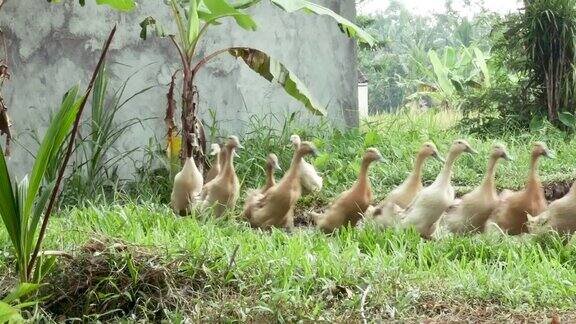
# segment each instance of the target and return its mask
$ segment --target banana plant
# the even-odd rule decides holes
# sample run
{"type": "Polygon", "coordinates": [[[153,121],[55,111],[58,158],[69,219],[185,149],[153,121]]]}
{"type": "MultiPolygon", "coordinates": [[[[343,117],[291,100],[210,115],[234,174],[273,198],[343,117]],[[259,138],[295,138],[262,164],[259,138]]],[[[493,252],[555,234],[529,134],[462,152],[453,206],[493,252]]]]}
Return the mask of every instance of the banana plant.
{"type": "MultiPolygon", "coordinates": [[[[325,115],[326,111],[313,97],[302,81],[286,66],[266,53],[258,49],[245,47],[230,47],[221,49],[202,57],[196,57],[197,45],[209,28],[219,25],[223,19],[229,18],[234,20],[239,27],[249,31],[256,31],[257,25],[253,18],[245,10],[258,4],[262,0],[242,0],[231,2],[227,0],[167,0],[176,26],[176,33],[166,33],[162,24],[153,17],[147,17],[141,23],[141,38],[146,39],[149,30],[161,37],[168,36],[179,54],[181,61],[182,84],[181,115],[181,139],[177,141],[178,131],[174,121],[166,121],[168,126],[167,143],[168,151],[173,151],[174,146],[180,148],[180,158],[182,162],[187,157],[193,156],[199,166],[203,166],[205,162],[206,138],[201,120],[199,118],[198,96],[195,79],[200,69],[217,56],[226,54],[241,60],[250,68],[268,81],[281,85],[287,94],[299,101],[311,112],[318,115],[325,115]]],[[[288,13],[301,11],[318,15],[325,15],[331,17],[345,34],[362,42],[373,45],[375,41],[369,34],[351,22],[327,8],[305,0],[267,0],[288,13]]],[[[174,107],[173,98],[173,89],[168,95],[168,108],[167,116],[173,116],[174,107]]],[[[175,77],[173,76],[170,89],[174,88],[175,77]]]]}
{"type": "Polygon", "coordinates": [[[47,263],[43,260],[40,251],[49,220],[56,202],[60,186],[74,147],[74,139],[77,133],[82,113],[88,97],[94,85],[97,73],[100,69],[115,33],[115,26],[109,36],[87,89],[84,93],[80,94],[78,86],[73,87],[66,93],[59,110],[49,126],[39,147],[31,173],[19,182],[14,182],[9,172],[4,153],[0,151],[0,215],[5,226],[15,254],[17,270],[21,283],[39,282],[46,269],[53,262],[53,258],[48,258],[47,263]],[[46,174],[49,164],[58,161],[59,169],[57,179],[50,181],[46,181],[46,174]],[[59,158],[59,153],[63,148],[68,138],[68,142],[64,157],[59,158]]]}
{"type": "Polygon", "coordinates": [[[478,47],[473,46],[469,47],[463,47],[456,49],[452,47],[446,47],[441,57],[435,50],[428,51],[428,58],[431,68],[415,60],[415,63],[419,65],[425,76],[429,81],[417,80],[417,92],[407,98],[411,100],[427,96],[431,98],[435,103],[447,108],[454,105],[457,107],[460,96],[464,94],[470,88],[477,89],[490,87],[491,83],[490,79],[491,73],[487,63],[487,59],[484,53],[478,47]]]}

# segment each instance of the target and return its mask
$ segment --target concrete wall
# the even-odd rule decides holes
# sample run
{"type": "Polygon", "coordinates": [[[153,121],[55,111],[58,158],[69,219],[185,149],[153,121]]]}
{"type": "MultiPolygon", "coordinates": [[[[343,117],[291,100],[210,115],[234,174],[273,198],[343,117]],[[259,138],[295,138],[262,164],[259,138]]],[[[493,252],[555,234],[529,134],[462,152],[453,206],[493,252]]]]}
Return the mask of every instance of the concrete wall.
{"type": "MultiPolygon", "coordinates": [[[[0,14],[0,25],[6,36],[12,78],[2,91],[14,124],[13,129],[17,140],[10,163],[21,173],[30,171],[32,161],[23,146],[34,152],[36,147],[30,134],[36,132],[43,133],[50,111],[56,108],[66,90],[79,81],[85,86],[98,57],[101,46],[113,24],[117,23],[119,28],[109,56],[113,84],[117,86],[131,72],[142,70],[128,86],[127,93],[131,93],[148,86],[157,86],[133,101],[123,111],[120,119],[139,118],[147,120],[122,138],[119,150],[127,150],[147,144],[151,136],[161,140],[165,130],[162,120],[166,103],[165,95],[170,76],[179,65],[177,54],[168,39],[150,38],[146,41],[140,40],[138,23],[149,14],[158,17],[172,31],[168,8],[161,0],[142,0],[136,11],[126,14],[115,12],[107,7],[94,5],[94,1],[88,0],[86,7],[80,7],[76,0],[70,0],[58,5],[38,0],[8,0],[0,14]]],[[[211,30],[200,46],[200,54],[206,54],[214,50],[233,45],[257,47],[264,50],[283,62],[303,80],[321,104],[328,106],[328,118],[337,125],[355,126],[358,122],[357,103],[356,51],[354,41],[348,39],[330,18],[300,13],[289,15],[264,0],[260,5],[251,9],[259,28],[257,32],[247,32],[228,22],[211,30]]],[[[206,119],[208,109],[214,110],[223,133],[236,133],[242,136],[252,115],[263,116],[272,114],[280,119],[295,111],[303,111],[303,106],[232,58],[223,56],[215,60],[200,73],[197,84],[200,92],[200,103],[206,119]]],[[[355,15],[355,0],[315,0],[352,20],[355,15]]]]}
{"type": "Polygon", "coordinates": [[[361,120],[367,118],[369,115],[369,88],[367,83],[359,83],[358,86],[358,107],[359,119],[361,120]]]}

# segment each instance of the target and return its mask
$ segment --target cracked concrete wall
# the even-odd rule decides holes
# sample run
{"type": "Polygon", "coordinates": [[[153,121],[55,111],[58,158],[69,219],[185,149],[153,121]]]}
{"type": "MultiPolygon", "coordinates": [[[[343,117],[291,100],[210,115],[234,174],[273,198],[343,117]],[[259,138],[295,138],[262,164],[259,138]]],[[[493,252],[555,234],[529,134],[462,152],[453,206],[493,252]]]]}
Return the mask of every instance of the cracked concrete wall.
{"type": "MultiPolygon", "coordinates": [[[[10,163],[20,175],[30,170],[32,163],[28,150],[34,152],[36,147],[33,134],[43,134],[51,111],[57,108],[66,90],[78,82],[85,86],[98,57],[100,48],[113,24],[117,23],[119,28],[108,59],[112,87],[117,87],[131,73],[139,71],[129,84],[125,93],[130,94],[151,85],[155,88],[134,99],[122,111],[118,120],[138,118],[144,120],[123,136],[119,144],[120,152],[147,145],[151,137],[161,141],[165,131],[163,120],[167,87],[171,74],[179,65],[178,56],[168,39],[159,39],[152,37],[145,41],[139,38],[139,22],[146,16],[153,15],[163,22],[169,31],[173,31],[168,8],[161,0],[140,1],[137,9],[130,13],[118,13],[104,6],[97,6],[88,0],[85,7],[80,7],[75,0],[58,5],[36,0],[8,0],[0,13],[0,25],[5,35],[12,78],[4,87],[3,94],[11,114],[16,141],[10,163]]],[[[354,42],[342,34],[333,19],[303,13],[287,14],[266,1],[249,10],[258,25],[258,32],[243,31],[230,21],[211,29],[200,45],[199,54],[205,54],[227,46],[249,46],[261,49],[283,62],[303,80],[320,104],[327,106],[329,121],[338,126],[356,126],[358,122],[357,105],[356,51],[354,42]]],[[[229,57],[221,56],[201,71],[197,79],[202,117],[211,125],[210,109],[214,112],[222,136],[233,132],[241,135],[249,129],[252,116],[270,121],[273,125],[278,125],[293,112],[302,112],[299,116],[306,122],[317,122],[317,118],[306,113],[302,105],[284,93],[282,89],[265,81],[244,65],[229,57]]],[[[353,21],[356,13],[354,0],[314,0],[353,21]]]]}

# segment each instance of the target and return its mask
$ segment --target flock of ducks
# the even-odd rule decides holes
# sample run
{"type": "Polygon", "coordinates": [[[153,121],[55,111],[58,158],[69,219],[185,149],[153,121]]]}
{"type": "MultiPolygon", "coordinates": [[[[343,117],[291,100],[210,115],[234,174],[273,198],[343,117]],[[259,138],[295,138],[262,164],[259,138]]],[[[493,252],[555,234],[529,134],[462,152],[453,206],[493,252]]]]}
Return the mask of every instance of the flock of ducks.
{"type": "MultiPolygon", "coordinates": [[[[512,235],[553,230],[563,234],[573,234],[576,230],[576,182],[565,197],[548,205],[544,195],[543,187],[538,175],[538,162],[541,157],[554,158],[551,152],[543,142],[533,143],[530,168],[525,188],[517,192],[506,190],[498,194],[495,183],[496,166],[500,160],[512,160],[504,145],[494,145],[490,154],[486,173],[480,185],[471,192],[457,200],[451,182],[454,164],[462,154],[479,154],[464,140],[455,140],[444,161],[434,144],[429,142],[423,144],[416,156],[414,168],[410,175],[379,204],[372,206],[373,195],[368,174],[371,164],[385,160],[377,149],[369,148],[364,153],[358,178],[352,187],[337,197],[324,213],[310,213],[310,217],[318,228],[327,234],[343,226],[356,226],[365,221],[372,221],[385,228],[415,228],[423,238],[430,239],[446,232],[463,235],[493,231],[512,235]],[[422,170],[427,158],[433,158],[445,164],[433,183],[425,188],[422,183],[422,170]]],[[[294,151],[290,167],[277,183],[274,172],[281,170],[276,154],[269,154],[266,160],[266,183],[260,188],[247,191],[242,217],[254,227],[263,229],[278,228],[292,229],[294,225],[294,208],[301,195],[321,191],[323,184],[322,178],[304,157],[317,155],[317,150],[311,142],[302,141],[298,135],[292,135],[290,141],[294,151]]],[[[181,171],[175,176],[171,204],[176,214],[185,215],[194,210],[212,208],[217,218],[227,210],[234,208],[239,197],[240,185],[234,166],[235,150],[243,148],[237,136],[230,136],[224,145],[213,144],[211,154],[215,157],[212,166],[204,179],[192,158],[187,158],[181,171]]]]}

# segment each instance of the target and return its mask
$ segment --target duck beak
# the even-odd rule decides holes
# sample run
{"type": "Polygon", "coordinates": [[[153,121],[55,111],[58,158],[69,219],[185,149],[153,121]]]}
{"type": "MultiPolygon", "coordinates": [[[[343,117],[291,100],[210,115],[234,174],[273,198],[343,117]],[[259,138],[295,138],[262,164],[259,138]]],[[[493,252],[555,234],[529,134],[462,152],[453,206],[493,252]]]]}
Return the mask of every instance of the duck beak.
{"type": "Polygon", "coordinates": [[[473,155],[478,154],[478,152],[469,146],[468,145],[465,151],[466,153],[475,154],[473,155]]]}
{"type": "Polygon", "coordinates": [[[442,163],[445,163],[445,159],[442,157],[440,155],[438,151],[434,151],[432,154],[432,158],[433,157],[437,160],[442,163]]]}
{"type": "Polygon", "coordinates": [[[237,148],[240,149],[244,149],[244,146],[242,144],[238,143],[237,148]]]}
{"type": "Polygon", "coordinates": [[[503,159],[507,161],[513,161],[515,160],[506,153],[505,152],[502,156],[503,159]]]}
{"type": "Polygon", "coordinates": [[[382,163],[386,162],[385,158],[381,155],[379,155],[377,161],[378,162],[382,163]]]}
{"type": "Polygon", "coordinates": [[[556,157],[554,153],[555,152],[553,152],[548,149],[544,150],[543,156],[551,159],[555,159],[556,157]]]}
{"type": "Polygon", "coordinates": [[[277,162],[274,166],[275,170],[280,171],[282,171],[282,169],[278,163],[277,162]]]}
{"type": "Polygon", "coordinates": [[[313,149],[311,153],[311,154],[313,157],[317,157],[319,154],[317,149],[313,149]]]}
{"type": "Polygon", "coordinates": [[[238,158],[239,157],[240,157],[238,153],[234,150],[233,153],[234,157],[238,158]]]}

